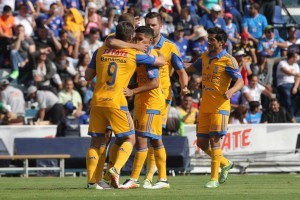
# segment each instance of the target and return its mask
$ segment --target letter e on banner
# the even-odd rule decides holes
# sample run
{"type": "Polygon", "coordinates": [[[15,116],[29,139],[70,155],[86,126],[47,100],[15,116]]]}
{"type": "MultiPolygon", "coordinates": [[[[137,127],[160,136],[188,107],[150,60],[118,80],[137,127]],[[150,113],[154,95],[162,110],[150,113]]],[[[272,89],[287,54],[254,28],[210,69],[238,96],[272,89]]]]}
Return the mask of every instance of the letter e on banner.
{"type": "Polygon", "coordinates": [[[243,131],[242,136],[242,142],[241,146],[244,147],[246,147],[250,145],[249,136],[250,131],[251,133],[251,129],[247,129],[243,131]]]}

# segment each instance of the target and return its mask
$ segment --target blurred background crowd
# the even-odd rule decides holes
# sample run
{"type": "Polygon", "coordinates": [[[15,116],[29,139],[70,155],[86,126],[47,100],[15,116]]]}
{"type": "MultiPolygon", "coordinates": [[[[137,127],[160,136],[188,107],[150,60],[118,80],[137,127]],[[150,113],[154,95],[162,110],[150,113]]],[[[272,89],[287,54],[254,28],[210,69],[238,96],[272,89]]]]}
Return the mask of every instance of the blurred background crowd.
{"type": "MultiPolygon", "coordinates": [[[[118,18],[123,13],[129,12],[136,16],[138,25],[144,25],[143,17],[149,12],[159,12],[164,19],[161,33],[177,45],[183,62],[194,62],[207,48],[207,29],[216,26],[223,28],[228,34],[228,40],[224,48],[235,57],[239,65],[245,84],[244,88],[235,94],[231,100],[232,108],[230,123],[234,124],[255,123],[276,123],[295,122],[299,114],[299,53],[300,35],[297,24],[281,15],[283,3],[279,0],[129,0],[0,0],[0,95],[1,124],[30,124],[29,117],[41,124],[46,123],[59,124],[63,116],[68,116],[77,123],[88,124],[89,102],[92,97],[95,80],[88,82],[84,79],[85,70],[90,62],[93,52],[102,45],[107,35],[114,32],[118,18]]],[[[179,94],[180,87],[175,73],[171,78],[173,85],[173,106],[169,113],[168,134],[180,134],[180,128],[184,124],[196,124],[198,108],[201,103],[201,76],[197,74],[189,74],[189,87],[191,94],[181,98],[179,94]]]]}

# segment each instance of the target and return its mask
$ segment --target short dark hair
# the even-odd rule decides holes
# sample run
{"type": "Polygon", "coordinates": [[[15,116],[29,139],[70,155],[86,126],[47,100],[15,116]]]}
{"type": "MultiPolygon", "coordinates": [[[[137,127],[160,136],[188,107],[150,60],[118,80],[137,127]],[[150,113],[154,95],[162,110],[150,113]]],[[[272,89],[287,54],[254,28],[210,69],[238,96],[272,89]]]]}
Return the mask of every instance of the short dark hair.
{"type": "Polygon", "coordinates": [[[250,5],[256,10],[259,10],[260,9],[260,5],[258,3],[254,3],[250,5]]]}
{"type": "Polygon", "coordinates": [[[6,5],[3,7],[3,13],[6,12],[4,13],[12,12],[12,8],[10,6],[6,5]]]}
{"type": "Polygon", "coordinates": [[[90,31],[90,33],[88,34],[93,35],[97,33],[100,33],[100,30],[96,28],[91,28],[90,31]]]}
{"type": "Polygon", "coordinates": [[[296,54],[298,54],[298,52],[292,51],[288,51],[287,54],[287,59],[293,58],[292,57],[296,54]]]}
{"type": "Polygon", "coordinates": [[[116,27],[116,38],[121,40],[124,41],[129,41],[134,32],[134,26],[129,22],[127,22],[123,21],[125,22],[120,22],[116,27]]]}
{"type": "Polygon", "coordinates": [[[66,33],[68,33],[65,29],[61,29],[59,32],[59,37],[60,37],[66,33]]]}
{"type": "Polygon", "coordinates": [[[252,80],[253,77],[258,77],[258,75],[257,74],[253,74],[247,77],[249,78],[247,79],[252,80]]]}
{"type": "Polygon", "coordinates": [[[258,101],[250,101],[249,103],[249,107],[250,111],[254,111],[256,108],[260,106],[260,102],[258,101]]]}
{"type": "Polygon", "coordinates": [[[134,31],[137,33],[141,33],[145,34],[145,35],[150,37],[153,38],[154,36],[154,32],[150,27],[146,26],[140,26],[134,31]]]}
{"type": "Polygon", "coordinates": [[[155,12],[150,12],[145,16],[145,20],[155,18],[157,18],[161,24],[163,21],[162,17],[159,13],[155,12]]]}
{"type": "Polygon", "coordinates": [[[120,15],[118,19],[118,23],[123,22],[130,22],[134,27],[135,25],[135,20],[134,16],[130,13],[125,13],[121,15],[120,15]]]}
{"type": "Polygon", "coordinates": [[[213,34],[217,35],[215,37],[217,41],[222,41],[226,42],[228,37],[227,33],[225,32],[226,31],[218,27],[212,27],[214,28],[209,28],[207,31],[208,34],[213,34]]]}

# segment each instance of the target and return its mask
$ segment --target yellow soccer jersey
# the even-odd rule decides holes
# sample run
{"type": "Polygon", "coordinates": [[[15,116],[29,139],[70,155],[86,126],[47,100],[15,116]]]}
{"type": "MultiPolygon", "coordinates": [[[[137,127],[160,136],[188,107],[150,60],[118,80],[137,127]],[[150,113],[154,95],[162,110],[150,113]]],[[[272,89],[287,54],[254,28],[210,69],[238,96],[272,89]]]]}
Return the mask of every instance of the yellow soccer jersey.
{"type": "MultiPolygon", "coordinates": [[[[155,110],[159,111],[164,107],[165,101],[162,91],[161,84],[159,84],[159,87],[155,89],[135,95],[135,107],[138,107],[144,109],[151,110],[155,110]]],[[[142,64],[144,65],[138,65],[137,68],[137,79],[138,87],[140,87],[147,83],[148,80],[154,78],[159,78],[159,70],[157,67],[153,66],[146,65],[142,64]]],[[[156,51],[152,50],[150,54],[156,56],[158,56],[157,55],[156,51]]]]}
{"type": "MultiPolygon", "coordinates": [[[[166,62],[164,66],[160,68],[159,73],[160,71],[160,76],[162,87],[163,89],[170,88],[171,84],[170,79],[170,73],[172,69],[172,66],[176,71],[185,67],[180,57],[180,53],[176,45],[172,42],[165,38],[166,37],[161,36],[161,38],[157,45],[153,47],[159,50],[163,55],[165,58],[166,62]]],[[[167,100],[171,100],[172,96],[169,96],[167,100]]],[[[167,95],[169,94],[165,94],[165,96],[167,95]]]]}
{"type": "Polygon", "coordinates": [[[94,52],[92,59],[88,67],[96,70],[96,75],[97,81],[95,86],[94,93],[91,104],[92,106],[107,107],[126,110],[127,108],[127,102],[125,97],[123,93],[123,88],[127,87],[131,77],[136,69],[136,64],[142,64],[153,65],[155,61],[155,56],[150,56],[134,49],[110,49],[104,46],[94,52]]]}
{"type": "Polygon", "coordinates": [[[227,111],[229,114],[230,108],[230,100],[226,100],[223,95],[229,88],[232,79],[242,78],[239,71],[239,67],[237,62],[234,57],[233,57],[226,52],[224,49],[220,54],[212,58],[209,57],[208,52],[203,53],[199,59],[191,65],[195,68],[202,73],[202,100],[199,111],[205,113],[219,113],[219,111],[227,111]]]}

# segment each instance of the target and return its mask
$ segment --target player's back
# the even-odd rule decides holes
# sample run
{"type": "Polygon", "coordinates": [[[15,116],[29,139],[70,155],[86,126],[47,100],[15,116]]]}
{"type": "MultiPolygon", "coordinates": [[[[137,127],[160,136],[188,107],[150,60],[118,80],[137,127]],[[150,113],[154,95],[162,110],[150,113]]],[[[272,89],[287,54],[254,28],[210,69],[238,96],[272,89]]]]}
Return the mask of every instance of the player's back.
{"type": "Polygon", "coordinates": [[[238,65],[233,57],[227,53],[222,54],[219,59],[213,59],[209,58],[208,53],[206,52],[201,55],[202,61],[202,100],[200,108],[200,112],[211,113],[216,113],[220,110],[230,110],[230,101],[225,99],[223,96],[228,89],[230,85],[232,79],[230,75],[226,71],[230,68],[238,68],[238,65]]]}
{"type": "Polygon", "coordinates": [[[123,93],[123,88],[126,88],[133,74],[136,69],[136,57],[139,51],[132,49],[111,49],[104,46],[99,48],[97,53],[96,60],[96,74],[97,80],[92,101],[92,106],[109,107],[120,109],[124,106],[127,106],[127,102],[125,97],[123,93]]]}

